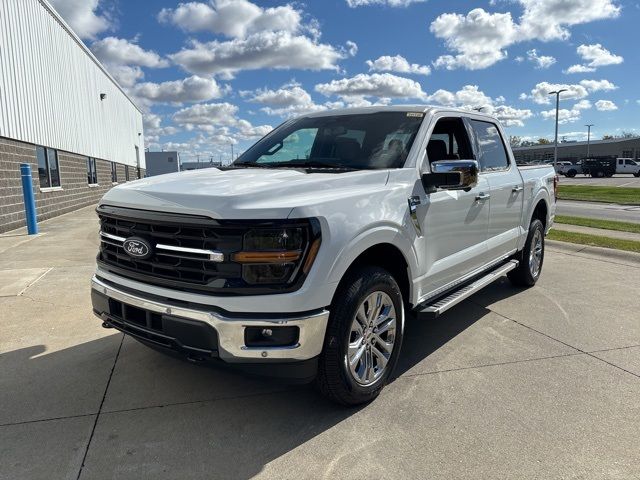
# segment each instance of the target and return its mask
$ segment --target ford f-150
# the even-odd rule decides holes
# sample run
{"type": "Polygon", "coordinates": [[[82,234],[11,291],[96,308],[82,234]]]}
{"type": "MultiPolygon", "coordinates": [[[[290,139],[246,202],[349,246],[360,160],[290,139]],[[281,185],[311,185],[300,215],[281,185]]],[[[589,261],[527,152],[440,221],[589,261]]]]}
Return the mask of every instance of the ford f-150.
{"type": "Polygon", "coordinates": [[[101,240],[92,287],[93,310],[106,327],[115,328],[156,349],[185,356],[193,362],[220,361],[249,371],[301,381],[314,380],[322,393],[343,404],[358,404],[374,399],[389,380],[399,356],[408,314],[439,315],[504,274],[516,285],[529,287],[539,279],[544,258],[544,239],[554,220],[557,177],[551,165],[518,168],[500,123],[491,116],[463,110],[417,106],[383,106],[320,112],[286,121],[247,150],[230,166],[163,175],[127,183],[111,189],[97,206],[101,240]]]}

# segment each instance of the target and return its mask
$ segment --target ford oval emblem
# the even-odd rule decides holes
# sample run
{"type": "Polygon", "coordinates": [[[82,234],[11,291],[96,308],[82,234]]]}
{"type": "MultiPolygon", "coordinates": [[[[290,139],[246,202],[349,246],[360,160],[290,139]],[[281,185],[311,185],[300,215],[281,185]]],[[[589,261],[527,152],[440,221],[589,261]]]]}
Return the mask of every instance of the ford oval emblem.
{"type": "Polygon", "coordinates": [[[152,248],[149,242],[143,238],[137,237],[132,237],[127,239],[123,243],[123,247],[126,253],[130,256],[137,259],[146,259],[152,256],[152,248]]]}

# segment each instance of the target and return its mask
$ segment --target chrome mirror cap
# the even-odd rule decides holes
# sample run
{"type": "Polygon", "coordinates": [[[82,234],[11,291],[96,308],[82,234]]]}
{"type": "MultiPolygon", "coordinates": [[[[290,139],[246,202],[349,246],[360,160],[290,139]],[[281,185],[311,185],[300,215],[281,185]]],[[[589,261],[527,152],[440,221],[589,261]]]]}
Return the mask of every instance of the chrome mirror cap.
{"type": "Polygon", "coordinates": [[[424,174],[422,178],[425,189],[428,193],[434,192],[438,189],[451,190],[467,190],[476,186],[478,182],[479,167],[477,161],[473,160],[444,160],[430,163],[431,173],[424,174]]]}

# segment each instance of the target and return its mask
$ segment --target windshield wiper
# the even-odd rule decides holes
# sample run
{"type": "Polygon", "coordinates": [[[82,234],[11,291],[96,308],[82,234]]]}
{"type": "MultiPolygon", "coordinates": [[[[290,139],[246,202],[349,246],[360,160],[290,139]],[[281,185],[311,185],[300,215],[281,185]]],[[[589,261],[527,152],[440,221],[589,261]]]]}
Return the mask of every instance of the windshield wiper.
{"type": "Polygon", "coordinates": [[[307,168],[332,169],[347,170],[351,171],[353,170],[357,170],[357,168],[317,160],[294,160],[296,161],[274,162],[269,165],[275,168],[307,168]]]}

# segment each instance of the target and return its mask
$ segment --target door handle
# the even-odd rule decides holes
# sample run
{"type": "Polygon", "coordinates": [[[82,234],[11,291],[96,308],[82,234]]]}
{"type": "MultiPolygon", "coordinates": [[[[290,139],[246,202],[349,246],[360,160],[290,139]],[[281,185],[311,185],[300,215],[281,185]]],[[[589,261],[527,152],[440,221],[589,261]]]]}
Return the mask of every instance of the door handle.
{"type": "Polygon", "coordinates": [[[475,196],[476,201],[482,201],[486,200],[490,198],[490,194],[489,194],[482,192],[475,196]]]}
{"type": "Polygon", "coordinates": [[[512,192],[517,193],[523,190],[525,188],[521,185],[517,185],[512,188],[512,192]]]}

